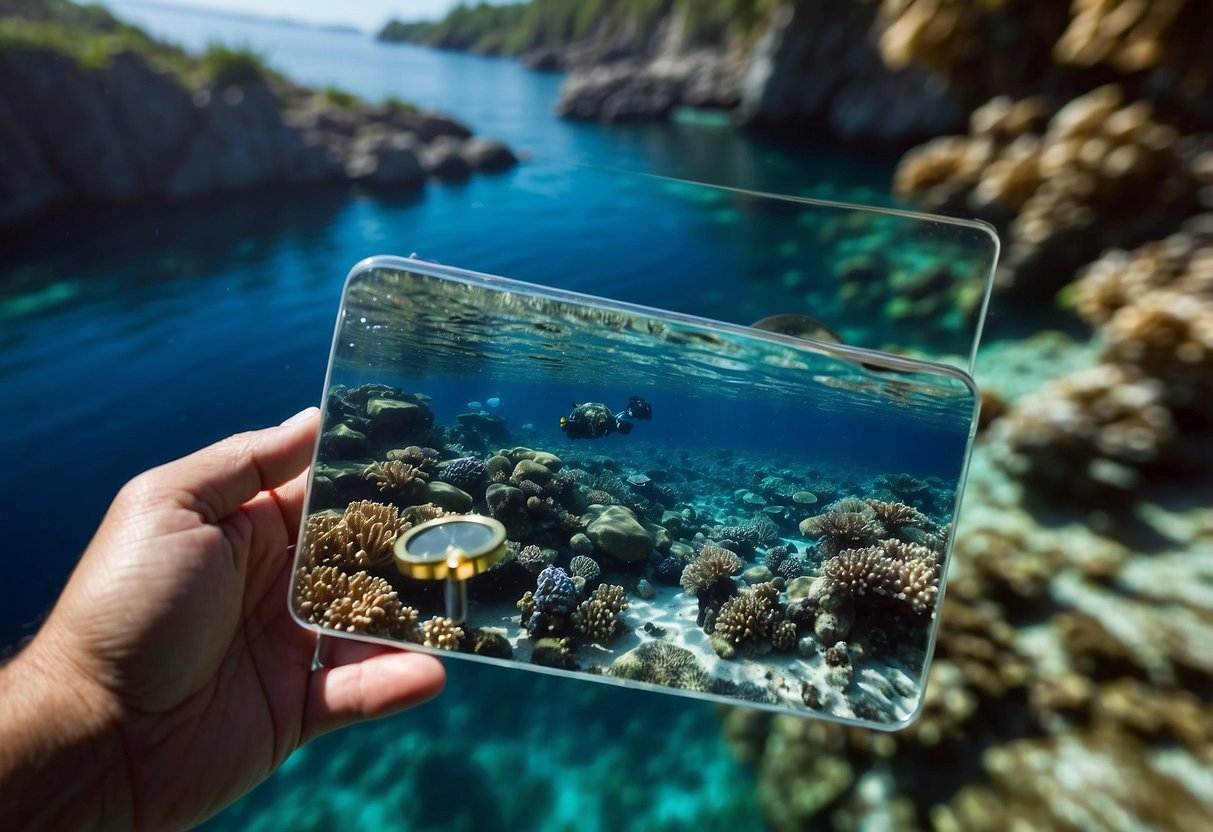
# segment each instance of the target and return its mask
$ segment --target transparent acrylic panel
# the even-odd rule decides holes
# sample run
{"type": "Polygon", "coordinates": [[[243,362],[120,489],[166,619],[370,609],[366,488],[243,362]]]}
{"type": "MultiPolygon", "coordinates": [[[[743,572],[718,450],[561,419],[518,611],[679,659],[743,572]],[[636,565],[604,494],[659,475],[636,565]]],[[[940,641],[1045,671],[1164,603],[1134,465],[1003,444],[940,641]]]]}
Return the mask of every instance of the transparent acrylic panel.
{"type": "Polygon", "coordinates": [[[443,250],[420,240],[410,246],[421,257],[490,271],[519,279],[668,309],[671,295],[679,298],[676,311],[747,325],[776,314],[806,315],[823,323],[846,344],[947,362],[969,371],[983,321],[998,251],[997,237],[982,223],[881,208],[758,193],[636,173],[533,159],[511,173],[508,193],[494,193],[459,222],[467,231],[457,250],[443,250]],[[521,244],[511,249],[480,242],[508,239],[513,235],[521,244]],[[593,232],[567,233],[569,216],[593,232]],[[536,238],[551,240],[536,248],[536,238]]]}
{"type": "Polygon", "coordinates": [[[324,632],[529,668],[890,728],[909,721],[919,708],[977,408],[976,389],[963,370],[613,302],[412,260],[376,257],[354,269],[345,289],[326,387],[324,417],[298,550],[291,605],[302,624],[324,632]]]}

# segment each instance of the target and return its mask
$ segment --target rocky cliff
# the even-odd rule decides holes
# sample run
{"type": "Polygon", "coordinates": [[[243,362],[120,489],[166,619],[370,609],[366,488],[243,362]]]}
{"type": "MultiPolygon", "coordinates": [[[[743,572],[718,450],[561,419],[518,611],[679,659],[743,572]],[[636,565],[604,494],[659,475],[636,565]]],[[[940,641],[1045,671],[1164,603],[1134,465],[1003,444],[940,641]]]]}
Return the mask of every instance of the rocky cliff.
{"type": "Polygon", "coordinates": [[[612,41],[606,35],[557,50],[542,50],[522,56],[531,65],[560,67],[571,71],[556,108],[560,114],[575,118],[610,121],[664,118],[677,106],[712,107],[733,110],[742,125],[785,132],[802,132],[901,148],[964,126],[968,111],[959,99],[920,66],[890,69],[883,59],[876,41],[877,6],[848,0],[781,3],[754,31],[753,37],[706,44],[690,34],[695,25],[685,12],[671,13],[640,48],[626,54],[608,48],[612,41]]]}
{"type": "Polygon", "coordinates": [[[53,49],[0,48],[0,224],[38,216],[68,201],[113,202],[146,199],[172,199],[267,185],[355,181],[384,187],[417,188],[429,177],[462,178],[474,171],[501,170],[517,160],[502,143],[473,138],[468,127],[440,114],[418,112],[402,105],[369,106],[352,99],[293,86],[279,79],[256,77],[225,84],[205,81],[191,84],[170,71],[158,69],[137,52],[120,52],[99,67],[89,68],[53,49]]]}

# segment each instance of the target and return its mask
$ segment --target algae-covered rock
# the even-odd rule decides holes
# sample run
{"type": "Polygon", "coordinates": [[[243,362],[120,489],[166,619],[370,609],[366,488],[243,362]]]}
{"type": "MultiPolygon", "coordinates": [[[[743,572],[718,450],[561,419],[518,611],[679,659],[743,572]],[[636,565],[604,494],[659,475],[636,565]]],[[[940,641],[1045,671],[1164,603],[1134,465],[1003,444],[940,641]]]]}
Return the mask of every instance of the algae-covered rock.
{"type": "Polygon", "coordinates": [[[548,452],[536,451],[531,460],[541,465],[553,473],[559,472],[563,466],[563,461],[557,456],[548,452]]]}
{"type": "Polygon", "coordinates": [[[339,423],[323,434],[320,444],[320,456],[330,459],[354,459],[366,457],[370,452],[370,445],[366,435],[350,428],[343,423],[339,423]]]}
{"type": "Polygon", "coordinates": [[[694,691],[708,691],[711,687],[711,677],[689,650],[666,642],[650,641],[619,656],[610,666],[608,674],[617,678],[626,679],[694,691]]]}
{"type": "Polygon", "coordinates": [[[433,412],[417,398],[402,399],[377,397],[369,400],[366,407],[367,415],[370,420],[372,432],[378,442],[398,441],[410,439],[431,427],[433,423],[433,412]]]}
{"type": "Polygon", "coordinates": [[[515,480],[528,480],[542,486],[548,484],[552,478],[552,472],[545,466],[537,462],[525,459],[517,463],[512,474],[515,480]]]}
{"type": "Polygon", "coordinates": [[[646,522],[642,526],[653,540],[653,547],[660,552],[664,553],[668,552],[673,542],[673,538],[669,531],[664,527],[658,524],[646,522]]]}
{"type": "Polygon", "coordinates": [[[742,580],[748,585],[752,586],[756,584],[769,582],[772,580],[773,574],[769,568],[763,565],[758,565],[747,568],[743,571],[741,575],[742,580]]]}
{"type": "Polygon", "coordinates": [[[473,499],[470,495],[453,485],[442,481],[435,481],[427,484],[426,489],[426,500],[448,511],[460,513],[466,513],[472,509],[473,499]]]}
{"type": "Polygon", "coordinates": [[[637,562],[645,560],[653,548],[653,539],[637,519],[634,513],[629,509],[621,505],[599,506],[589,507],[583,515],[583,519],[588,521],[585,533],[595,545],[603,551],[621,560],[628,562],[637,562]]]}
{"type": "Polygon", "coordinates": [[[545,666],[564,669],[575,669],[576,665],[572,651],[572,640],[568,638],[545,637],[538,640],[533,649],[531,659],[532,663],[545,666]]]}

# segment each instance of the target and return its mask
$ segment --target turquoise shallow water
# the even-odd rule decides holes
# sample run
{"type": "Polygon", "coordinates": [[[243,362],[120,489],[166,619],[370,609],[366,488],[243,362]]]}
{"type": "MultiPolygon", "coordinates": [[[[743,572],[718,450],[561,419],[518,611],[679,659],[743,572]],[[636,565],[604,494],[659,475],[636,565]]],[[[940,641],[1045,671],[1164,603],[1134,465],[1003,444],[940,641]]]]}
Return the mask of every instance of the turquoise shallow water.
{"type": "MultiPolygon", "coordinates": [[[[706,124],[611,128],[564,123],[549,115],[561,79],[525,71],[512,62],[381,45],[357,36],[242,22],[114,2],[131,19],[192,48],[216,38],[248,42],[300,81],[341,86],[367,96],[393,94],[452,112],[482,134],[497,136],[541,158],[510,173],[396,198],[338,189],[230,196],[182,206],[111,211],[81,207],[18,239],[6,238],[0,277],[0,382],[5,390],[7,436],[0,450],[0,499],[23,519],[1,543],[9,567],[27,576],[22,593],[0,610],[0,632],[8,645],[29,633],[56,593],[116,489],[133,474],[237,430],[275,423],[318,399],[342,280],[351,265],[370,254],[417,252],[449,263],[744,323],[785,306],[805,277],[786,264],[797,257],[761,214],[728,206],[648,201],[609,178],[552,176],[549,159],[681,175],[721,183],[870,202],[886,201],[891,164],[820,148],[795,153],[706,124]]],[[[452,662],[449,693],[417,712],[329,737],[299,754],[265,786],[212,822],[213,828],[314,828],[403,821],[415,829],[762,828],[750,775],[730,759],[720,741],[713,706],[452,662]]]]}

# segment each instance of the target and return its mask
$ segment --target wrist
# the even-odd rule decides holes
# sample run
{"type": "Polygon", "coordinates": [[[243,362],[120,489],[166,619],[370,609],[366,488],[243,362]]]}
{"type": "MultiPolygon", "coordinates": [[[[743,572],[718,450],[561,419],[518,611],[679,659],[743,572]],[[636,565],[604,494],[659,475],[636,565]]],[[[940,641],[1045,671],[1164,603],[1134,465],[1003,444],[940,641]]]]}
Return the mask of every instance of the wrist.
{"type": "Polygon", "coordinates": [[[75,669],[45,632],[0,670],[0,813],[13,828],[61,828],[88,829],[130,825],[132,805],[128,774],[118,724],[120,709],[106,691],[75,669]]]}

